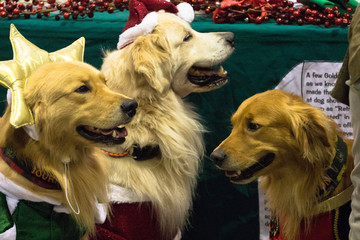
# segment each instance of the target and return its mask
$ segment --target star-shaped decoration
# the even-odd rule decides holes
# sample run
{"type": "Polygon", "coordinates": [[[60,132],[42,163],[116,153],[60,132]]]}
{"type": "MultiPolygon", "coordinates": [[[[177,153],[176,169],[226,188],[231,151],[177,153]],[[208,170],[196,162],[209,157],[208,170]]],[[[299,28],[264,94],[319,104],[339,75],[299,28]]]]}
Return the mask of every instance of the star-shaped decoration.
{"type": "Polygon", "coordinates": [[[85,42],[84,37],[81,37],[70,45],[57,51],[49,53],[33,44],[21,35],[13,24],[10,25],[10,39],[13,51],[13,60],[4,61],[0,61],[0,84],[11,90],[12,95],[10,123],[16,128],[28,125],[34,124],[34,121],[32,113],[24,99],[23,92],[29,77],[35,69],[44,64],[49,62],[72,61],[83,61],[85,42]]]}

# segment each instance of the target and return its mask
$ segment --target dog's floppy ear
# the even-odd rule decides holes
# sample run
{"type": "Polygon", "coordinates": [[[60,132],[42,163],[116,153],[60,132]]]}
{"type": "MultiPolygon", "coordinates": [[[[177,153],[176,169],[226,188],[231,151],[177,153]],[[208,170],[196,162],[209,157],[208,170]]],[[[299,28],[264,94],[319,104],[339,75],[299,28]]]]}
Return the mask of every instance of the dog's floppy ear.
{"type": "Polygon", "coordinates": [[[153,33],[140,37],[133,43],[134,45],[131,51],[135,70],[137,73],[142,75],[151,87],[160,93],[165,92],[170,86],[171,70],[170,47],[168,41],[157,33],[153,33]]]}
{"type": "Polygon", "coordinates": [[[333,146],[333,142],[335,139],[336,133],[336,129],[334,124],[321,110],[311,106],[301,100],[302,101],[295,101],[291,104],[289,114],[290,123],[291,127],[291,131],[299,147],[299,148],[303,150],[303,157],[309,160],[313,164],[318,164],[320,159],[328,160],[329,155],[331,155],[332,149],[329,147],[333,146]]]}

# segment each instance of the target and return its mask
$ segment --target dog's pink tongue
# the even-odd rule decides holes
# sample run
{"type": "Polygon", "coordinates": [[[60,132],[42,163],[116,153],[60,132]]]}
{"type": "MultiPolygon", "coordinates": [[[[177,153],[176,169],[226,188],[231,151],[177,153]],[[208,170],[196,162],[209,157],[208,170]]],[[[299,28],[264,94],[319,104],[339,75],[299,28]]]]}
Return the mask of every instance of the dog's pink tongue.
{"type": "Polygon", "coordinates": [[[113,131],[112,129],[107,130],[109,129],[102,129],[100,130],[101,134],[106,135],[110,135],[114,132],[113,131]]]}
{"type": "Polygon", "coordinates": [[[122,138],[127,136],[128,134],[128,133],[125,127],[122,128],[118,130],[118,129],[115,130],[117,134],[117,136],[122,138]]]}
{"type": "Polygon", "coordinates": [[[112,135],[113,137],[122,138],[126,137],[128,135],[127,131],[125,127],[121,127],[123,128],[109,129],[102,129],[100,130],[101,134],[106,135],[112,135]]]}
{"type": "Polygon", "coordinates": [[[228,177],[233,177],[238,175],[236,171],[225,171],[225,175],[228,177]]]}

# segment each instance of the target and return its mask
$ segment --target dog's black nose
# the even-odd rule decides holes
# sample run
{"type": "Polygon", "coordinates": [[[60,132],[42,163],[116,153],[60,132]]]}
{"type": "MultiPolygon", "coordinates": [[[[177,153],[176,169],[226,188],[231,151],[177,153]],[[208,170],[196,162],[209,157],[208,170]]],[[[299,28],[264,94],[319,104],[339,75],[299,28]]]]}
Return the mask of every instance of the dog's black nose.
{"type": "Polygon", "coordinates": [[[227,39],[227,42],[231,45],[229,46],[234,47],[235,46],[235,42],[234,39],[227,39]]]}
{"type": "Polygon", "coordinates": [[[135,100],[127,99],[126,100],[125,99],[121,105],[121,110],[130,117],[133,117],[136,113],[136,108],[138,107],[138,103],[135,100]]]}
{"type": "Polygon", "coordinates": [[[234,47],[235,45],[235,37],[233,33],[231,32],[226,32],[225,34],[225,38],[228,43],[229,43],[231,47],[234,47]]]}
{"type": "Polygon", "coordinates": [[[210,157],[214,162],[216,165],[220,167],[223,163],[227,156],[222,150],[218,149],[218,150],[213,151],[210,156],[210,157]]]}

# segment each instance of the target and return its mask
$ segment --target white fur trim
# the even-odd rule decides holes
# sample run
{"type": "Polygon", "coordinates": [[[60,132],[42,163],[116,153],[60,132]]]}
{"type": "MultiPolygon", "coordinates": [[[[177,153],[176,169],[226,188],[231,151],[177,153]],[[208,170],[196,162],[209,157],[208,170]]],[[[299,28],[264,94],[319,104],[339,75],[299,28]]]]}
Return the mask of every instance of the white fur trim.
{"type": "Polygon", "coordinates": [[[54,206],[53,210],[58,213],[64,213],[69,214],[71,213],[68,207],[67,207],[63,205],[56,205],[58,206],[54,206]]]}
{"type": "Polygon", "coordinates": [[[70,212],[68,208],[55,199],[37,195],[29,191],[13,182],[10,179],[6,178],[0,171],[0,191],[6,195],[6,198],[8,206],[10,213],[13,213],[16,207],[19,200],[26,200],[34,202],[45,202],[54,205],[54,211],[60,213],[65,213],[70,214],[70,212]]]}
{"type": "Polygon", "coordinates": [[[181,240],[182,236],[182,234],[180,230],[179,228],[177,234],[173,240],[181,240]]]}
{"type": "Polygon", "coordinates": [[[177,16],[178,16],[184,20],[190,23],[193,21],[195,16],[193,8],[190,4],[186,2],[183,2],[177,5],[176,6],[178,10],[177,16]]]}
{"type": "Polygon", "coordinates": [[[148,197],[144,195],[142,196],[135,193],[136,192],[131,189],[127,188],[125,188],[115,185],[111,184],[110,187],[110,195],[109,197],[111,202],[121,203],[125,203],[142,202],[149,201],[149,199],[148,197]]]}
{"type": "Polygon", "coordinates": [[[13,227],[12,227],[6,231],[0,234],[0,239],[9,240],[16,240],[16,227],[14,223],[13,227]]]}
{"type": "MultiPolygon", "coordinates": [[[[30,125],[27,125],[23,126],[23,128],[28,135],[33,139],[36,141],[40,140],[39,139],[36,129],[34,124],[30,125]]],[[[7,91],[7,101],[9,105],[11,104],[12,94],[11,90],[9,88],[7,91]]]]}
{"type": "Polygon", "coordinates": [[[11,198],[8,196],[6,196],[6,199],[8,207],[10,214],[13,214],[16,208],[19,201],[18,199],[11,198]]]}
{"type": "Polygon", "coordinates": [[[116,48],[120,49],[136,40],[139,36],[145,35],[151,32],[155,27],[158,23],[158,16],[156,12],[151,12],[145,16],[141,23],[132,27],[128,29],[119,36],[119,41],[116,48]]]}
{"type": "Polygon", "coordinates": [[[31,192],[13,182],[10,179],[6,178],[0,171],[0,191],[3,193],[7,196],[14,199],[21,199],[30,201],[35,202],[46,202],[53,205],[60,205],[62,204],[58,201],[54,199],[38,195],[31,192]]]}
{"type": "Polygon", "coordinates": [[[97,203],[96,208],[97,206],[97,213],[95,219],[96,223],[99,224],[103,224],[105,222],[107,214],[106,208],[105,204],[97,203]]]}
{"type": "Polygon", "coordinates": [[[16,208],[17,205],[19,200],[26,200],[34,202],[45,202],[54,205],[54,211],[60,213],[65,213],[70,214],[70,212],[68,208],[55,199],[37,195],[29,191],[13,182],[10,179],[6,178],[0,171],[0,191],[6,195],[6,198],[9,210],[11,214],[13,213],[16,208]]]}

